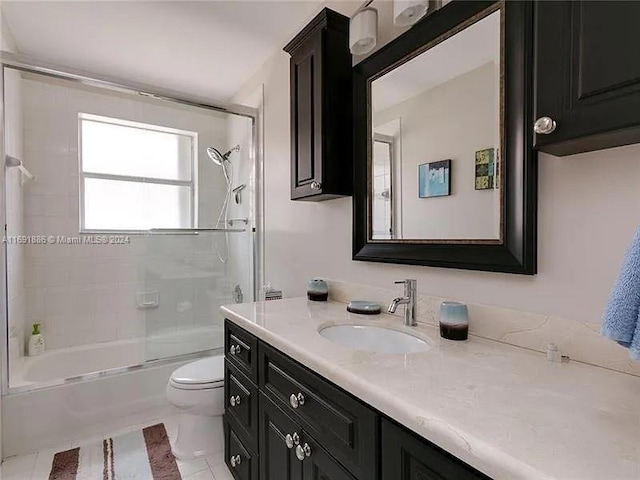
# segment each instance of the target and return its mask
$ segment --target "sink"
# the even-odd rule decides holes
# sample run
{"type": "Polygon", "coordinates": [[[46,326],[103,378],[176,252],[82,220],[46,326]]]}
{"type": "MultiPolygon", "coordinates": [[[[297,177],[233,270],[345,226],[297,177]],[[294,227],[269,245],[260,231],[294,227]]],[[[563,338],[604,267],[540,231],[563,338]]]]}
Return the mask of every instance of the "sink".
{"type": "Polygon", "coordinates": [[[382,327],[374,326],[348,325],[337,325],[321,328],[319,331],[320,335],[336,343],[356,350],[372,352],[398,354],[414,353],[428,351],[431,347],[431,343],[416,336],[400,331],[382,327]]]}

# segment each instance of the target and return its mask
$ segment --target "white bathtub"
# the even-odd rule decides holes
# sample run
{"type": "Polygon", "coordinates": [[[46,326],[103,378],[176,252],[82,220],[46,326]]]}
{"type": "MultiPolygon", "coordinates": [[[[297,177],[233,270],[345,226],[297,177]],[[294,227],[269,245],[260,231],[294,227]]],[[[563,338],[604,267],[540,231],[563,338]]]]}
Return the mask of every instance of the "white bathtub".
{"type": "Polygon", "coordinates": [[[202,327],[182,330],[165,330],[146,337],[51,350],[35,357],[27,357],[14,361],[11,366],[10,387],[48,386],[81,376],[102,376],[110,371],[143,364],[148,361],[169,358],[223,347],[223,334],[222,327],[202,327]]]}
{"type": "Polygon", "coordinates": [[[193,359],[183,357],[146,363],[146,359],[180,355],[207,349],[222,355],[223,336],[221,328],[195,328],[178,332],[160,332],[146,339],[132,339],[49,351],[37,357],[26,358],[20,363],[14,362],[11,373],[12,392],[3,397],[4,420],[2,426],[4,457],[26,453],[134,424],[141,423],[174,413],[165,396],[166,383],[173,370],[193,359]]]}

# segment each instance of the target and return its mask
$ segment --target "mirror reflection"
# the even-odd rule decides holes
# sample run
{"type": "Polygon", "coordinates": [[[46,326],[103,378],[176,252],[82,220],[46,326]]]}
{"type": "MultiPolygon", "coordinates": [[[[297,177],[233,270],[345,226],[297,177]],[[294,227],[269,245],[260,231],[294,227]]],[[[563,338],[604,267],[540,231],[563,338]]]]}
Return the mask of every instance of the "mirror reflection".
{"type": "Polygon", "coordinates": [[[382,241],[407,240],[417,241],[498,242],[501,237],[501,203],[500,158],[502,130],[501,125],[501,94],[500,11],[495,11],[371,82],[372,142],[370,150],[369,239],[382,241]]]}

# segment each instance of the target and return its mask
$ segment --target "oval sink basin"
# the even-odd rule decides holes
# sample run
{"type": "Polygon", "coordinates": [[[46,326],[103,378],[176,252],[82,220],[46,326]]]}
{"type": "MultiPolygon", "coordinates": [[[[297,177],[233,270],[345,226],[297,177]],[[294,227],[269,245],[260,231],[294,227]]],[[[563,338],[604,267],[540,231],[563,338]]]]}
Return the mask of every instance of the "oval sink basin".
{"type": "Polygon", "coordinates": [[[400,354],[423,352],[428,350],[432,347],[430,343],[422,339],[404,332],[375,326],[342,325],[324,327],[319,331],[320,335],[336,343],[356,350],[381,353],[400,354]]]}

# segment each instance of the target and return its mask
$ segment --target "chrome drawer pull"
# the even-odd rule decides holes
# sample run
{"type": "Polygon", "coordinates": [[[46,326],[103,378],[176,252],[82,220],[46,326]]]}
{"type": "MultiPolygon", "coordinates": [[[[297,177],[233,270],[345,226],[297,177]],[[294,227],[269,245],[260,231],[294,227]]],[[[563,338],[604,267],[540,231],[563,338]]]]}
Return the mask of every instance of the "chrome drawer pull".
{"type": "Polygon", "coordinates": [[[311,451],[311,447],[307,444],[309,443],[305,443],[304,446],[297,445],[296,450],[296,455],[299,460],[302,461],[307,457],[310,457],[312,452],[311,451]]]}
{"type": "Polygon", "coordinates": [[[305,401],[305,399],[302,393],[297,393],[299,394],[291,394],[290,399],[290,404],[292,408],[296,409],[300,406],[304,405],[305,401]]]}
{"type": "Polygon", "coordinates": [[[241,404],[241,397],[238,395],[235,396],[231,396],[229,402],[232,407],[234,407],[241,404]]]}
{"type": "Polygon", "coordinates": [[[230,458],[230,463],[233,468],[241,464],[241,459],[240,455],[235,455],[230,458]]]}
{"type": "Polygon", "coordinates": [[[241,346],[239,345],[232,345],[230,348],[230,354],[232,355],[236,355],[240,353],[241,351],[241,346]]]}
{"type": "Polygon", "coordinates": [[[299,445],[299,440],[300,442],[299,436],[297,432],[294,432],[293,435],[289,434],[286,435],[285,440],[286,445],[288,449],[292,449],[294,446],[299,445]]]}

